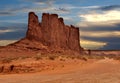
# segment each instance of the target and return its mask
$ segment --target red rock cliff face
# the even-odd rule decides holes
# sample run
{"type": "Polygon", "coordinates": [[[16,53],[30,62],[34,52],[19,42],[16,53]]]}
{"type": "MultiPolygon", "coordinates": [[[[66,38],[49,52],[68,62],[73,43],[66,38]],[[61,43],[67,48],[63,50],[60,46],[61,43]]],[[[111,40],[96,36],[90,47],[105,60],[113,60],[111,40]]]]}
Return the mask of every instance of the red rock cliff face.
{"type": "Polygon", "coordinates": [[[39,23],[38,17],[34,14],[36,13],[31,12],[29,13],[28,26],[28,30],[26,36],[27,39],[36,41],[41,43],[49,48],[53,50],[59,49],[66,50],[72,50],[80,52],[83,49],[80,46],[79,40],[80,42],[79,35],[79,29],[71,25],[72,26],[68,26],[64,24],[64,22],[63,18],[58,18],[58,15],[57,14],[53,14],[43,13],[41,23],[39,23]]]}
{"type": "Polygon", "coordinates": [[[36,16],[34,12],[30,12],[29,14],[28,23],[28,29],[26,37],[27,38],[31,40],[38,40],[39,41],[41,39],[42,35],[41,31],[41,27],[39,23],[39,22],[37,14],[36,16]]]}

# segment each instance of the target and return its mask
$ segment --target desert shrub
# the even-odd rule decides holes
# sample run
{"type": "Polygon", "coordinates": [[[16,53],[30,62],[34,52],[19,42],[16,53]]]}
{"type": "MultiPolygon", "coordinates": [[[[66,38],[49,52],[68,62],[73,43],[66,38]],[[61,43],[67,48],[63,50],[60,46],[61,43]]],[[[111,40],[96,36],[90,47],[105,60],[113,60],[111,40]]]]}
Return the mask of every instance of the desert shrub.
{"type": "Polygon", "coordinates": [[[49,60],[55,60],[56,57],[54,56],[49,56],[49,60]]]}
{"type": "Polygon", "coordinates": [[[84,55],[80,55],[82,56],[76,56],[76,58],[82,60],[87,61],[88,57],[84,55]]]}
{"type": "Polygon", "coordinates": [[[77,57],[71,56],[71,59],[75,59],[77,57]]]}
{"type": "Polygon", "coordinates": [[[113,59],[116,60],[120,60],[120,56],[114,56],[113,59]]]}
{"type": "Polygon", "coordinates": [[[2,73],[4,69],[4,66],[1,66],[0,69],[0,73],[2,73]]]}
{"type": "Polygon", "coordinates": [[[81,60],[87,61],[87,58],[83,57],[82,56],[81,60]]]}
{"type": "Polygon", "coordinates": [[[13,59],[11,58],[4,58],[3,60],[2,58],[2,63],[11,63],[13,59]]]}
{"type": "Polygon", "coordinates": [[[61,58],[60,57],[60,61],[65,61],[65,59],[61,58]]]}
{"type": "Polygon", "coordinates": [[[87,55],[85,56],[89,59],[104,59],[105,56],[101,55],[89,55],[91,56],[87,55]]]}
{"type": "Polygon", "coordinates": [[[111,59],[117,57],[113,54],[111,54],[107,55],[108,58],[111,59]]]}
{"type": "Polygon", "coordinates": [[[38,55],[34,57],[36,61],[37,60],[42,60],[42,56],[38,55]]]}
{"type": "Polygon", "coordinates": [[[61,66],[64,67],[64,65],[61,66]]]}
{"type": "Polygon", "coordinates": [[[14,71],[13,70],[15,66],[14,65],[10,65],[10,71],[14,71]]]}
{"type": "Polygon", "coordinates": [[[18,58],[23,59],[30,58],[30,56],[21,56],[18,58]]]}

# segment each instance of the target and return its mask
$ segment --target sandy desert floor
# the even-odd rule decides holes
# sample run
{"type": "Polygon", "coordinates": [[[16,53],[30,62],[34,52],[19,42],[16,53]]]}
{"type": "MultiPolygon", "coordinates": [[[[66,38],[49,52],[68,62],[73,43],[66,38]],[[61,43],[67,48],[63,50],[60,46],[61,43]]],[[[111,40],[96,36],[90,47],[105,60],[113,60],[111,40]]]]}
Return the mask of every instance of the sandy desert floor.
{"type": "Polygon", "coordinates": [[[60,68],[52,70],[45,71],[37,73],[23,74],[14,74],[0,75],[0,83],[120,83],[120,61],[110,59],[106,58],[106,59],[90,61],[82,62],[81,64],[81,61],[77,61],[73,64],[65,65],[64,68],[60,68]]]}

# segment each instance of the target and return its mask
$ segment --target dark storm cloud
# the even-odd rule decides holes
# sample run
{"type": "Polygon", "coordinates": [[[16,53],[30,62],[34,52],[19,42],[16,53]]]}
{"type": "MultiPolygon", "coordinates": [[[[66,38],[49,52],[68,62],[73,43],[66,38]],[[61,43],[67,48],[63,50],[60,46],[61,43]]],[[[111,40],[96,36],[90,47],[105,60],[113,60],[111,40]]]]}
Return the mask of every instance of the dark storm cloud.
{"type": "Polygon", "coordinates": [[[14,32],[8,32],[4,34],[1,34],[0,36],[0,40],[17,40],[21,38],[24,38],[25,34],[25,32],[23,31],[18,31],[14,32]]]}
{"type": "MultiPolygon", "coordinates": [[[[31,7],[24,6],[22,7],[16,7],[18,8],[14,7],[9,8],[9,10],[6,8],[0,9],[0,16],[11,16],[19,14],[18,12],[20,12],[27,9],[30,9],[31,7]]],[[[23,11],[22,13],[24,13],[23,11]]]]}
{"type": "Polygon", "coordinates": [[[57,0],[25,0],[27,1],[38,2],[46,2],[44,3],[55,1],[57,0]]]}
{"type": "Polygon", "coordinates": [[[84,39],[89,40],[102,42],[106,42],[108,44],[103,47],[99,49],[104,50],[120,50],[120,36],[113,36],[116,35],[111,33],[115,31],[120,31],[120,23],[117,23],[113,26],[91,26],[84,28],[85,27],[81,28],[83,27],[80,28],[81,31],[80,32],[84,31],[82,32],[86,31],[85,32],[87,31],[92,32],[97,34],[98,35],[100,34],[98,33],[95,32],[99,32],[97,31],[101,32],[100,35],[102,36],[100,37],[95,37],[89,36],[92,34],[88,34],[88,36],[84,36],[84,34],[81,34],[81,38],[84,39]],[[105,38],[103,34],[103,37],[101,34],[103,32],[103,33],[106,32],[110,32],[111,34],[111,36],[106,37],[105,38]]]}
{"type": "Polygon", "coordinates": [[[27,24],[25,23],[14,23],[4,22],[0,22],[0,30],[3,29],[3,30],[8,29],[22,29],[20,30],[25,29],[27,28],[27,24]]]}
{"type": "Polygon", "coordinates": [[[111,43],[116,42],[117,43],[118,42],[119,43],[120,42],[120,38],[118,37],[114,37],[102,38],[89,37],[80,37],[83,39],[96,41],[107,42],[109,43],[110,41],[111,43]]]}
{"type": "Polygon", "coordinates": [[[5,32],[1,34],[0,35],[0,40],[16,40],[22,38],[24,38],[25,34],[26,34],[27,26],[26,24],[22,24],[21,22],[21,24],[15,23],[10,23],[7,25],[2,27],[1,25],[0,30],[14,30],[11,32],[7,31],[9,32],[5,32]],[[9,27],[6,26],[10,25],[9,26],[9,27]]]}
{"type": "Polygon", "coordinates": [[[100,49],[103,50],[120,50],[120,38],[118,37],[111,37],[105,38],[101,38],[87,37],[80,37],[87,40],[97,41],[102,42],[106,42],[108,44],[106,45],[100,49]]]}
{"type": "Polygon", "coordinates": [[[105,11],[113,10],[116,9],[120,9],[120,5],[110,5],[108,6],[103,6],[96,9],[99,9],[105,11]]]}
{"type": "Polygon", "coordinates": [[[8,11],[3,12],[5,11],[0,11],[0,15],[4,16],[2,15],[6,16],[7,15],[12,15],[12,13],[8,11]]]}
{"type": "Polygon", "coordinates": [[[105,47],[101,48],[101,50],[120,50],[120,46],[119,43],[114,42],[114,43],[109,42],[105,47]]]}
{"type": "Polygon", "coordinates": [[[115,26],[94,26],[84,27],[80,27],[80,30],[83,31],[120,31],[120,23],[116,23],[115,26]]]}

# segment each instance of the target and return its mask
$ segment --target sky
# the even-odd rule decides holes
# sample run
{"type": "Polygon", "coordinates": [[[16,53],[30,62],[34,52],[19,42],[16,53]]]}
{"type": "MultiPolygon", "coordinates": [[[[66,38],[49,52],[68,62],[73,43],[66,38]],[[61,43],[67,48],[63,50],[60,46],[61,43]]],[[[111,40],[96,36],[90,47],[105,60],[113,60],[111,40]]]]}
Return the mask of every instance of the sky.
{"type": "Polygon", "coordinates": [[[41,16],[43,12],[48,13],[55,13],[59,15],[61,17],[63,17],[65,23],[68,25],[72,24],[73,25],[80,28],[80,40],[81,46],[87,49],[91,49],[108,50],[120,50],[120,0],[0,0],[0,46],[6,45],[10,43],[14,42],[24,37],[26,33],[27,28],[28,16],[28,12],[34,11],[39,17],[39,21],[41,21],[41,16]]]}

